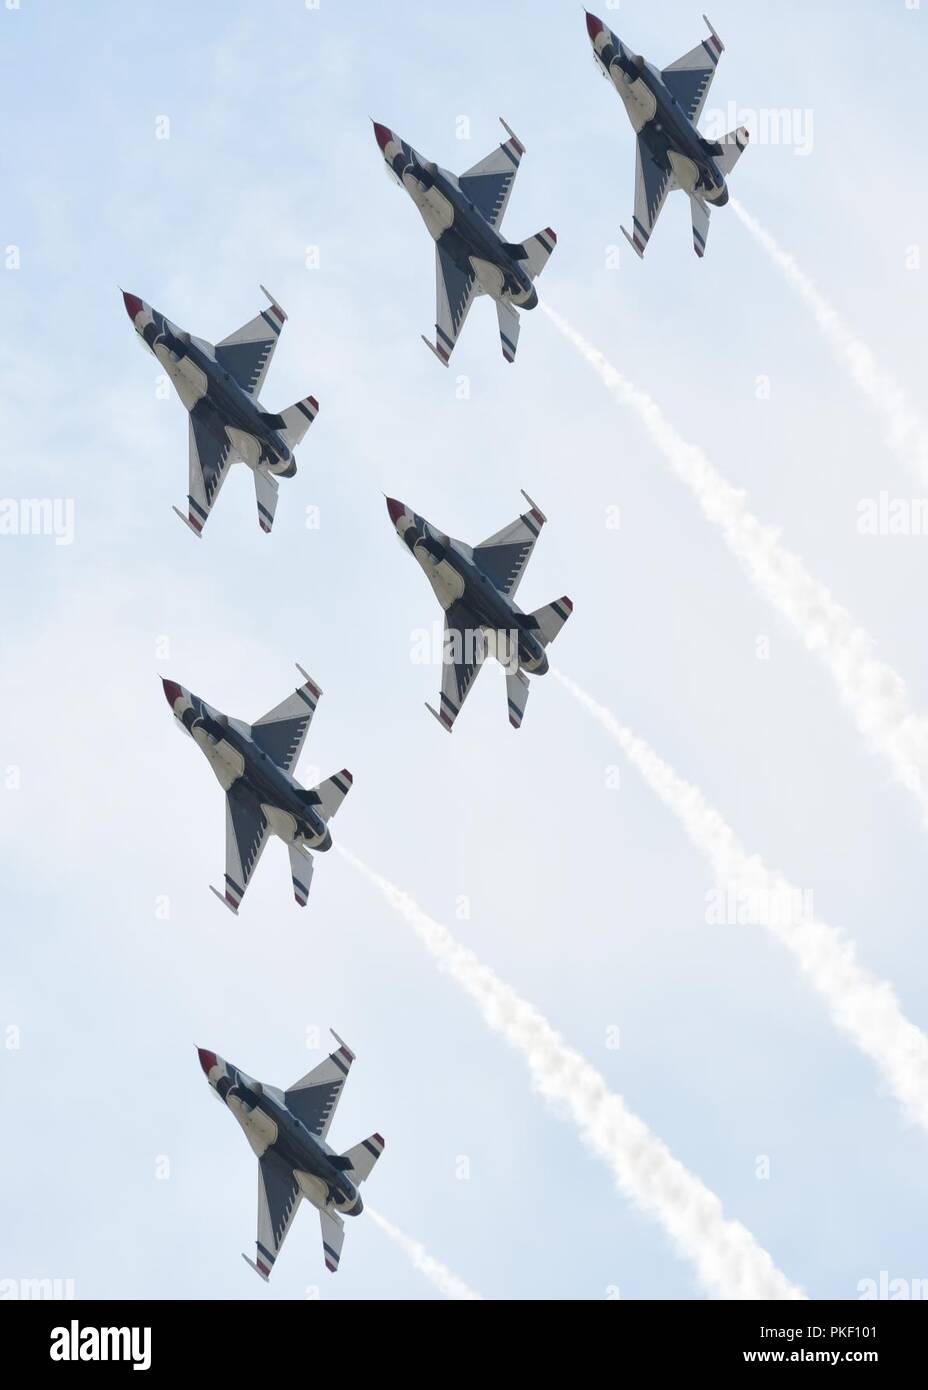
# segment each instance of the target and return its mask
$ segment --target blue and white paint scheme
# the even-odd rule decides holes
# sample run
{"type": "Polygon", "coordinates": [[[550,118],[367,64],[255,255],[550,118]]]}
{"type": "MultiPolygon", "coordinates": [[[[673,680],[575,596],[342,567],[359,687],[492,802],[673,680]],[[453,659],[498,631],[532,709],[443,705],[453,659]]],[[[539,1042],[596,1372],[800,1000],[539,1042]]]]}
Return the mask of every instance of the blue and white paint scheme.
{"type": "Polygon", "coordinates": [[[322,691],[300,666],[296,667],[305,680],[290,696],[251,725],[222,713],[174,681],[162,679],[165,696],[178,723],[203,752],[226,795],[226,866],[224,891],[210,889],[235,915],[270,835],[276,835],[288,846],[293,890],[298,905],[306,907],[313,871],[312,851],[325,852],[333,845],[329,824],[354,783],[351,773],[345,768],[312,789],[302,788],[293,774],[322,691]]]}
{"type": "Polygon", "coordinates": [[[343,1216],[358,1216],[364,1208],[359,1188],[371,1172],[386,1144],[377,1132],[341,1155],[325,1141],[355,1055],[333,1030],[338,1047],[319,1065],[284,1092],[250,1077],[212,1051],[198,1048],[199,1063],[212,1089],[234,1115],[259,1161],[258,1217],[255,1260],[243,1255],[246,1262],[267,1282],[301,1201],[305,1198],[319,1211],[325,1266],[333,1274],[338,1268],[344,1237],[343,1216]]]}
{"type": "Polygon", "coordinates": [[[662,71],[629,48],[598,18],[587,11],[587,29],[599,66],[618,91],[637,137],[635,199],[632,233],[621,229],[638,256],[642,258],[669,191],[683,189],[691,201],[694,250],[701,259],[705,252],[711,208],[729,202],[727,179],[749,141],[748,131],[742,126],[719,141],[708,141],[696,129],[724,46],[709,20],[703,15],[711,36],[662,71]]]}
{"type": "Polygon", "coordinates": [[[258,398],[287,315],[262,285],[270,306],[215,346],[180,328],[136,296],[123,291],[125,307],[141,340],[160,362],[189,413],[189,485],[187,514],[173,508],[196,536],[200,537],[233,460],[242,460],[253,470],[259,525],[265,533],[271,532],[277,503],[278,477],[294,477],[297,467],[293,452],[319,411],[318,401],[310,395],[278,414],[264,411],[258,398]]]}
{"type": "Polygon", "coordinates": [[[505,668],[509,719],[513,728],[520,728],[529,692],[529,675],[544,675],[548,669],[547,647],[553,642],[574,609],[568,596],[527,614],[514,602],[517,591],[546,517],[528,495],[522,492],[530,508],[509,525],[474,547],[449,536],[396,499],[387,497],[387,509],[398,536],[425,573],[445,615],[442,655],[442,684],[438,710],[425,706],[449,733],[486,657],[491,654],[505,668]]]}
{"type": "Polygon", "coordinates": [[[458,177],[428,160],[386,126],[374,122],[375,136],[390,172],[411,197],[436,244],[437,305],[435,342],[422,338],[446,367],[475,296],[486,293],[496,302],[502,353],[507,362],[514,363],[520,328],[518,309],[533,309],[539,301],[534,284],[556,245],[556,236],[550,227],[521,243],[505,242],[499,231],[525,149],[506,122],[501,120],[509,138],[487,157],[458,177]]]}

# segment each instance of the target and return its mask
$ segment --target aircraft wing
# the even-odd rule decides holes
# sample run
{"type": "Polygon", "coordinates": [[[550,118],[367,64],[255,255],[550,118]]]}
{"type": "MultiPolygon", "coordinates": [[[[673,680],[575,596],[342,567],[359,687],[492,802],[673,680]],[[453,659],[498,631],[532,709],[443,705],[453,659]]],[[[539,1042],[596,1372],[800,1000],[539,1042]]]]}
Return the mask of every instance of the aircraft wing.
{"type": "Polygon", "coordinates": [[[211,890],[236,914],[245,892],[269,837],[269,826],[260,806],[253,797],[234,786],[227,794],[226,809],[226,856],[225,891],[211,890]]]}
{"type": "Polygon", "coordinates": [[[339,1047],[320,1064],[293,1085],[285,1094],[284,1099],[288,1109],[319,1139],[325,1139],[344,1087],[354,1056],[345,1043],[333,1032],[339,1047]]]}
{"type": "Polygon", "coordinates": [[[258,1211],[256,1249],[256,1260],[252,1261],[245,1255],[246,1261],[267,1281],[299,1205],[302,1195],[293,1170],[270,1149],[259,1160],[258,1211]]]}
{"type": "Polygon", "coordinates": [[[258,397],[272,359],[283,324],[287,316],[268,291],[260,286],[270,302],[270,308],[260,311],[258,315],[215,346],[216,359],[249,394],[258,397]]]}
{"type": "Polygon", "coordinates": [[[427,705],[430,711],[450,733],[463,704],[487,654],[486,638],[481,629],[475,629],[466,610],[455,602],[446,612],[442,662],[442,683],[439,712],[427,705]]]}
{"type": "Polygon", "coordinates": [[[461,190],[493,227],[497,228],[502,222],[524,151],[524,147],[504,121],[500,120],[510,137],[488,156],[459,177],[458,182],[461,190]]]}
{"type": "Polygon", "coordinates": [[[318,702],[322,693],[320,689],[302,668],[296,667],[305,678],[304,683],[282,702],[260,718],[252,727],[252,735],[255,742],[279,767],[290,773],[298,760],[318,702]]]}
{"type": "Polygon", "coordinates": [[[694,125],[698,123],[724,47],[718,35],[706,18],[706,23],[710,29],[710,37],[661,72],[662,79],[694,125]]]}
{"type": "Polygon", "coordinates": [[[462,271],[442,247],[436,245],[436,344],[432,344],[428,339],[423,339],[447,367],[449,360],[474,298],[477,285],[476,277],[471,270],[462,271]]]}
{"type": "Polygon", "coordinates": [[[523,492],[524,496],[530,505],[530,510],[522,515],[515,521],[474,548],[473,555],[474,561],[500,591],[511,597],[515,595],[541,529],[546,519],[534,502],[523,492]]]}
{"type": "Polygon", "coordinates": [[[669,165],[665,168],[655,161],[640,136],[637,141],[636,168],[635,206],[633,218],[634,233],[631,237],[623,227],[623,232],[639,256],[642,258],[669,191],[674,187],[673,175],[669,165]]]}
{"type": "Polygon", "coordinates": [[[225,479],[232,456],[232,448],[220,417],[205,400],[200,400],[189,414],[188,515],[184,515],[177,507],[173,509],[196,535],[200,535],[225,479]]]}

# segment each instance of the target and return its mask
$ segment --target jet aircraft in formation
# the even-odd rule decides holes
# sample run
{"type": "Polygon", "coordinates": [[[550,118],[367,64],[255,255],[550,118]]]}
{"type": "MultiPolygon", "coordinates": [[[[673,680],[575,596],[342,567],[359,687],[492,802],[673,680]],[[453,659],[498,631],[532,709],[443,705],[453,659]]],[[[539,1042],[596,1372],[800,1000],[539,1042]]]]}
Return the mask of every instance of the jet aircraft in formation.
{"type": "Polygon", "coordinates": [[[325,1266],[333,1274],[338,1268],[344,1237],[343,1216],[358,1216],[364,1208],[358,1187],[370,1174],[386,1145],[377,1132],[340,1155],[325,1141],[355,1055],[333,1031],[338,1047],[320,1064],[285,1091],[253,1079],[211,1051],[197,1048],[200,1064],[212,1088],[238,1121],[259,1162],[256,1258],[242,1257],[267,1282],[301,1201],[305,1198],[319,1211],[325,1266]]]}
{"type": "Polygon", "coordinates": [[[222,713],[172,680],[162,679],[165,696],[177,721],[204,753],[226,795],[226,864],[224,893],[213,887],[212,892],[236,914],[269,837],[276,834],[288,846],[294,895],[299,906],[306,906],[313,872],[312,851],[325,852],[333,845],[329,824],[353,784],[352,774],[344,769],[312,789],[301,788],[293,774],[321,694],[315,682],[298,666],[304,682],[295,692],[251,725],[222,713]]]}
{"type": "Polygon", "coordinates": [[[499,231],[525,148],[505,122],[501,121],[509,137],[495,151],[458,177],[424,157],[389,128],[374,121],[375,136],[388,167],[416,205],[436,245],[437,310],[435,343],[422,338],[446,367],[475,297],[488,294],[496,303],[503,358],[514,363],[520,330],[519,308],[532,309],[539,303],[534,281],[544,268],[558,239],[550,227],[520,243],[507,242],[499,231]]]}
{"type": "Polygon", "coordinates": [[[697,128],[724,45],[710,22],[704,17],[711,36],[662,71],[629,48],[597,17],[587,11],[587,30],[599,65],[615,86],[637,136],[633,233],[621,229],[639,257],[643,256],[669,191],[682,188],[690,197],[695,252],[700,258],[705,254],[711,208],[729,202],[727,179],[749,141],[749,134],[743,126],[716,142],[705,139],[697,128]]]}
{"type": "Polygon", "coordinates": [[[553,642],[574,608],[567,596],[527,614],[514,601],[536,541],[546,518],[528,495],[522,492],[530,508],[515,521],[474,547],[449,536],[395,498],[386,498],[388,512],[399,537],[425,573],[445,614],[442,685],[438,709],[426,706],[449,733],[487,655],[493,655],[505,668],[510,725],[518,729],[521,724],[529,692],[529,674],[542,675],[548,671],[547,647],[553,642]]]}
{"type": "Polygon", "coordinates": [[[258,398],[287,314],[262,285],[271,306],[215,346],[181,328],[135,295],[123,292],[124,306],[139,336],[162,365],[189,414],[189,485],[187,514],[173,509],[199,538],[234,458],[246,462],[253,472],[259,523],[263,531],[271,532],[277,503],[278,477],[292,478],[298,469],[293,452],[319,411],[318,401],[310,395],[278,414],[263,409],[258,398]]]}

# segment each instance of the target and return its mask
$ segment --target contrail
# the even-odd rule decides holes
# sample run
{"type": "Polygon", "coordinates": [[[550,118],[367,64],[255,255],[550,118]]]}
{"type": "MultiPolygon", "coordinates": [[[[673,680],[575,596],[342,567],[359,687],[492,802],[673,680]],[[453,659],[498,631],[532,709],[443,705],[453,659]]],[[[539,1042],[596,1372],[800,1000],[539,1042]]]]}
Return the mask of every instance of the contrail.
{"type": "Polygon", "coordinates": [[[542,303],[545,313],[616,397],[634,411],[676,475],[691,489],[707,519],[719,527],[730,549],[759,589],[796,631],[807,648],[823,660],[860,732],[889,762],[895,777],[916,796],[928,818],[928,722],[912,710],[904,680],[887,664],[874,656],[875,641],[834,598],[827,587],[810,573],[801,559],[781,543],[779,531],[760,522],[749,509],[743,492],[733,487],[715,468],[703,450],[683,439],[650,396],[630,382],[557,313],[542,303]]]}
{"type": "Polygon", "coordinates": [[[690,840],[710,862],[718,885],[736,885],[738,902],[749,905],[751,919],[768,928],[795,956],[808,979],[824,999],[833,1020],[876,1065],[907,1117],[928,1131],[928,1037],[905,1017],[893,988],[857,962],[855,945],[843,932],[794,907],[804,896],[780,875],[768,869],[756,855],[749,855],[718,811],[710,805],[699,790],[678,776],[649,746],[569,678],[554,669],[555,677],[613,738],[650,787],[678,819],[690,840]]]}
{"type": "Polygon", "coordinates": [[[823,295],[814,281],[801,269],[792,255],[782,249],[774,239],[734,197],[730,206],[771,260],[808,306],[818,327],[837,359],[866,398],[884,416],[886,427],[886,442],[908,468],[913,471],[920,486],[928,485],[928,426],[911,405],[901,387],[878,362],[874,353],[855,333],[823,295]]]}
{"type": "Polygon", "coordinates": [[[696,1176],[689,1172],[626,1106],[588,1062],[565,1044],[544,1017],[501,980],[441,924],[429,917],[412,898],[339,845],[340,852],[410,926],[441,969],[451,976],[478,1006],[486,1023],[524,1057],[534,1086],[560,1117],[570,1116],[586,1148],[608,1164],[619,1190],[662,1225],[679,1252],[693,1263],[700,1284],[723,1299],[795,1300],[806,1296],[781,1273],[768,1254],[741,1223],[725,1217],[720,1200],[696,1176]]]}
{"type": "Polygon", "coordinates": [[[365,1214],[401,1248],[416,1269],[421,1273],[449,1300],[464,1301],[480,1300],[483,1296],[473,1290],[437,1260],[430,1256],[423,1245],[405,1234],[365,1202],[365,1214]]]}

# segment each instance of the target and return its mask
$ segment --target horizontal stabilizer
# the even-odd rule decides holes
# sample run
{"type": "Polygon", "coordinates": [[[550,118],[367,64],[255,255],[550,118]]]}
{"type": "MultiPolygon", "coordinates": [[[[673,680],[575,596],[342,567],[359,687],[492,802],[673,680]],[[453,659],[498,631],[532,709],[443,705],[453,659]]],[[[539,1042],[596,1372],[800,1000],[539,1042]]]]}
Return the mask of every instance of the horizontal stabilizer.
{"type": "Polygon", "coordinates": [[[293,890],[297,904],[304,908],[307,904],[309,891],[311,886],[314,864],[312,854],[295,844],[288,845],[293,890]]]}
{"type": "Polygon", "coordinates": [[[700,258],[704,257],[710,222],[710,211],[707,205],[691,195],[691,205],[694,248],[696,255],[700,258]]]}
{"type": "Polygon", "coordinates": [[[253,469],[259,524],[264,533],[270,533],[272,528],[276,509],[278,494],[278,484],[276,478],[260,467],[253,469]]]}
{"type": "Polygon", "coordinates": [[[343,1220],[335,1213],[320,1209],[320,1219],[322,1240],[326,1267],[330,1272],[337,1272],[344,1238],[343,1220]]]}
{"type": "Polygon", "coordinates": [[[517,730],[521,725],[529,693],[530,684],[528,679],[521,670],[506,675],[507,696],[510,724],[517,730]]]}
{"type": "Polygon", "coordinates": [[[545,646],[549,645],[555,639],[573,611],[573,602],[565,596],[552,603],[536,610],[527,616],[532,620],[538,636],[545,646]]]}
{"type": "Polygon", "coordinates": [[[744,127],[740,127],[722,138],[720,142],[722,149],[721,155],[716,156],[716,163],[726,177],[734,168],[748,144],[750,139],[749,131],[744,127]]]}
{"type": "Polygon", "coordinates": [[[312,789],[318,794],[321,813],[326,822],[335,815],[343,800],[350,790],[353,782],[353,776],[346,768],[312,789]]]}
{"type": "Polygon", "coordinates": [[[497,300],[496,304],[502,351],[505,359],[510,363],[514,362],[516,353],[520,329],[520,319],[518,314],[507,302],[497,300]]]}
{"type": "Polygon", "coordinates": [[[298,445],[315,419],[319,409],[319,403],[312,395],[290,406],[279,415],[283,425],[273,427],[280,429],[291,450],[298,445]]]}
{"type": "Polygon", "coordinates": [[[525,241],[522,248],[526,269],[533,280],[539,276],[555,248],[557,241],[557,236],[551,228],[547,228],[525,241]]]}
{"type": "Polygon", "coordinates": [[[359,1184],[367,1178],[384,1150],[385,1142],[379,1134],[375,1133],[346,1152],[340,1160],[332,1160],[338,1167],[344,1161],[346,1169],[351,1171],[354,1181],[359,1184]]]}

